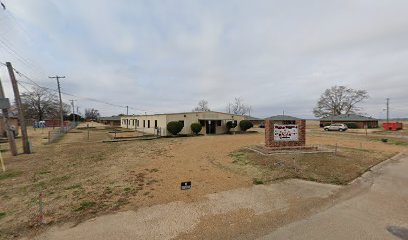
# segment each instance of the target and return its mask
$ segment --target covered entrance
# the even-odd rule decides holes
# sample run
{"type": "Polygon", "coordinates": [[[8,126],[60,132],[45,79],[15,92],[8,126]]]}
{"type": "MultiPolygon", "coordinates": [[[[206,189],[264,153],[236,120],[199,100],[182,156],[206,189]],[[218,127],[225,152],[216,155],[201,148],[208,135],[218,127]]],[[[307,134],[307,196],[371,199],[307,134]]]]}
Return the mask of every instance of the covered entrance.
{"type": "Polygon", "coordinates": [[[216,129],[217,121],[215,120],[207,120],[205,122],[207,123],[205,124],[206,130],[206,134],[216,134],[216,129]]]}

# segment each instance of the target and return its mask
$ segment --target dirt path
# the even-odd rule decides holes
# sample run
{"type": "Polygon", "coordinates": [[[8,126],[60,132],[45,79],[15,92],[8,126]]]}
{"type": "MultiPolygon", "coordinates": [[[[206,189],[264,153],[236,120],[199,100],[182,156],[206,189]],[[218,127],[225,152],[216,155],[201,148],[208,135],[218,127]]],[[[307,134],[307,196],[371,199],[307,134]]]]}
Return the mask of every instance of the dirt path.
{"type": "MultiPolygon", "coordinates": [[[[241,175],[227,171],[219,167],[220,163],[224,164],[231,163],[232,159],[229,155],[230,152],[257,141],[261,141],[262,136],[259,134],[250,134],[235,138],[227,135],[219,136],[203,136],[191,138],[180,138],[171,140],[167,154],[150,160],[149,168],[158,170],[158,174],[160,185],[155,186],[153,194],[154,196],[149,203],[151,205],[177,200],[190,201],[194,201],[199,199],[208,194],[240,187],[253,185],[250,177],[241,175]],[[180,192],[180,183],[184,181],[192,181],[193,188],[187,192],[180,192]]],[[[139,199],[134,199],[132,203],[127,207],[130,209],[135,206],[139,206],[142,204],[139,199]]]]}

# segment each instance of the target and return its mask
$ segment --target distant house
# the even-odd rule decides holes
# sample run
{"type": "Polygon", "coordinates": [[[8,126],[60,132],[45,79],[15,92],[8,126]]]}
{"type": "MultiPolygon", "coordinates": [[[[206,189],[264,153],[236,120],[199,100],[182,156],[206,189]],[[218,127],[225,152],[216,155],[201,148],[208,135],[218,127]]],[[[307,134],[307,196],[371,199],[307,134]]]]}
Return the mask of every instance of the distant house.
{"type": "Polygon", "coordinates": [[[108,125],[112,127],[116,127],[116,126],[120,127],[121,125],[121,116],[112,116],[110,117],[101,117],[98,119],[98,123],[99,122],[103,124],[108,125]]]}
{"type": "Polygon", "coordinates": [[[260,127],[262,124],[264,127],[264,119],[262,119],[254,117],[249,116],[245,116],[245,119],[250,121],[253,125],[255,127],[260,127]]]}
{"type": "MultiPolygon", "coordinates": [[[[226,123],[233,121],[237,123],[243,120],[245,116],[219,112],[210,111],[208,112],[193,112],[171,113],[148,115],[143,115],[121,116],[121,128],[129,128],[151,134],[155,134],[163,136],[172,135],[167,130],[167,124],[172,121],[176,121],[181,122],[184,126],[180,133],[181,134],[192,134],[191,125],[193,123],[199,123],[203,126],[200,134],[223,134],[227,132],[226,123]]],[[[240,131],[239,124],[234,130],[240,131]]]]}
{"type": "Polygon", "coordinates": [[[373,118],[355,114],[341,114],[341,115],[325,117],[320,119],[320,127],[323,127],[332,123],[342,123],[348,125],[350,129],[351,127],[358,128],[362,129],[366,127],[369,128],[378,128],[378,119],[373,118]]]}
{"type": "Polygon", "coordinates": [[[281,121],[283,125],[284,124],[293,124],[297,121],[302,119],[286,115],[277,115],[275,116],[269,117],[264,120],[266,120],[281,121]]]}

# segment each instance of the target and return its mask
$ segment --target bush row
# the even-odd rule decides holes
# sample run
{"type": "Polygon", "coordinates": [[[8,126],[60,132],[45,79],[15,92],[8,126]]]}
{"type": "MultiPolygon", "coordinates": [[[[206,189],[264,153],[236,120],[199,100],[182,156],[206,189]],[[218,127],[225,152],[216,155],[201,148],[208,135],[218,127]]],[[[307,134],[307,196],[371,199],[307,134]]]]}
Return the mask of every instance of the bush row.
{"type": "MultiPolygon", "coordinates": [[[[184,126],[182,122],[174,121],[172,121],[167,124],[167,129],[172,135],[176,135],[181,132],[184,126]]],[[[239,122],[240,130],[245,131],[253,127],[253,123],[248,120],[243,120],[239,122]]],[[[203,126],[199,123],[192,123],[190,127],[192,132],[196,135],[201,132],[203,126]]],[[[238,125],[236,121],[230,121],[226,123],[226,128],[229,133],[230,129],[234,128],[238,125]]]]}

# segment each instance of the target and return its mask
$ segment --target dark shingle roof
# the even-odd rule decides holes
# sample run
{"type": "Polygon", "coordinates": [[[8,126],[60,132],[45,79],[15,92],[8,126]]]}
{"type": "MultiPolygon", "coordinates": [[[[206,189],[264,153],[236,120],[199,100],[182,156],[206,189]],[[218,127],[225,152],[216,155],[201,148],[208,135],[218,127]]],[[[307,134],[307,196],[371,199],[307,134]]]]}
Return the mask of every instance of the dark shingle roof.
{"type": "Polygon", "coordinates": [[[265,120],[263,119],[250,116],[245,116],[245,119],[248,120],[265,120]]]}
{"type": "Polygon", "coordinates": [[[284,115],[275,115],[277,116],[272,116],[265,119],[267,120],[282,121],[289,121],[302,120],[300,119],[295,117],[284,115]]]}
{"type": "Polygon", "coordinates": [[[110,117],[100,117],[99,120],[110,121],[119,121],[121,120],[121,116],[112,116],[110,117]]]}
{"type": "Polygon", "coordinates": [[[340,114],[342,115],[332,116],[334,117],[330,116],[319,119],[322,121],[359,121],[374,121],[378,119],[376,119],[371,117],[361,116],[363,115],[351,114],[340,114]]]}

